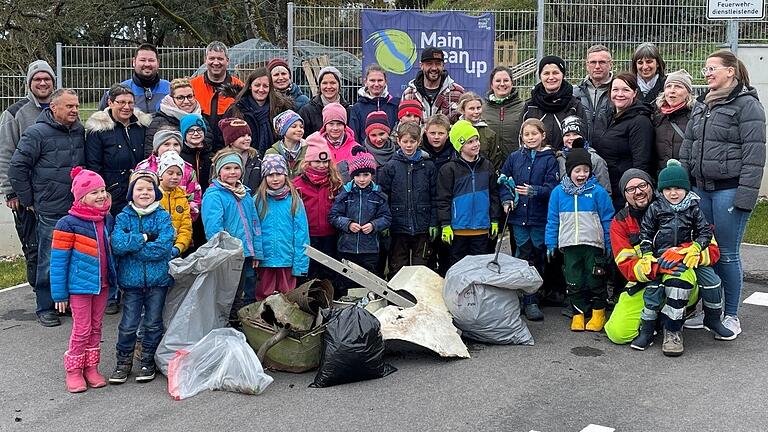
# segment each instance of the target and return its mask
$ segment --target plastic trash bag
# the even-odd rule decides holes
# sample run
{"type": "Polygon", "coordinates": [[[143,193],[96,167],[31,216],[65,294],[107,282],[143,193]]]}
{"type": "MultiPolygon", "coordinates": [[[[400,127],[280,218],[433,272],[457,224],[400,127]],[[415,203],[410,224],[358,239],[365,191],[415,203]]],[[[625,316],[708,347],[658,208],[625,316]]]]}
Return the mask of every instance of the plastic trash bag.
{"type": "Polygon", "coordinates": [[[175,281],[174,286],[168,290],[163,314],[165,333],[156,351],[155,360],[159,369],[167,375],[169,361],[173,358],[177,350],[186,349],[198,342],[213,329],[227,327],[229,314],[237,289],[244,260],[240,240],[222,231],[188,257],[174,259],[169,264],[169,272],[175,281]]]}
{"type": "Polygon", "coordinates": [[[498,260],[501,267],[501,273],[489,270],[486,265],[493,259],[493,255],[485,255],[467,256],[448,270],[443,291],[446,306],[454,318],[454,324],[463,331],[463,335],[475,340],[488,343],[503,344],[534,345],[534,340],[526,324],[520,317],[520,305],[518,297],[521,293],[534,293],[542,283],[542,279],[534,267],[529,266],[527,262],[501,253],[498,260]]]}
{"type": "Polygon", "coordinates": [[[206,336],[187,350],[178,350],[168,365],[168,391],[175,400],[181,400],[195,395],[205,390],[220,390],[250,394],[261,394],[274,379],[265,373],[255,353],[246,341],[245,335],[231,328],[214,329],[206,336]]]}
{"type": "Polygon", "coordinates": [[[319,370],[314,381],[309,387],[325,387],[383,377],[397,371],[394,367],[383,362],[384,346],[379,321],[369,312],[362,307],[355,306],[342,309],[322,309],[321,313],[327,326],[323,338],[323,353],[319,370]]]}

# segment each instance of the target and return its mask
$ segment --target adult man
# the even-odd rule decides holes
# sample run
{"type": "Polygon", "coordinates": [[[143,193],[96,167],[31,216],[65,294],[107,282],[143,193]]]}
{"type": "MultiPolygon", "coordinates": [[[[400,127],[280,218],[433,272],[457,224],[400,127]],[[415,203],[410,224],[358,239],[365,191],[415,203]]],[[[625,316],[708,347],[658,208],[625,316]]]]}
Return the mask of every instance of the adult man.
{"type": "Polygon", "coordinates": [[[597,44],[590,47],[587,51],[586,67],[588,74],[586,78],[577,86],[573,87],[573,93],[580,101],[585,111],[585,122],[587,122],[588,130],[593,130],[594,121],[599,113],[610,105],[610,83],[613,77],[612,70],[612,57],[610,51],[606,46],[597,44]]]}
{"type": "Polygon", "coordinates": [[[11,157],[16,149],[23,132],[34,123],[44,108],[48,107],[50,99],[55,87],[55,78],[53,70],[48,63],[42,60],[37,60],[29,64],[26,77],[27,97],[15,103],[0,115],[0,190],[5,196],[6,205],[13,211],[15,227],[22,245],[22,251],[25,257],[27,281],[33,289],[35,288],[37,265],[37,250],[38,246],[36,228],[36,219],[35,214],[19,204],[19,199],[11,186],[8,174],[11,157]]]}
{"type": "Polygon", "coordinates": [[[218,126],[218,120],[235,101],[234,97],[225,95],[221,92],[227,87],[235,86],[240,88],[244,85],[242,81],[228,72],[229,59],[227,46],[219,41],[212,41],[206,48],[206,72],[189,80],[195,95],[200,105],[203,117],[208,121],[214,141],[212,148],[214,152],[224,147],[223,137],[218,126]]]}
{"type": "Polygon", "coordinates": [[[53,229],[58,219],[66,215],[73,202],[70,173],[73,167],[85,164],[84,145],[84,129],[79,120],[79,103],[77,93],[71,89],[59,89],[51,95],[50,106],[42,111],[34,124],[25,130],[11,159],[8,175],[13,189],[19,199],[19,205],[34,212],[37,218],[38,256],[35,290],[36,294],[36,314],[41,325],[51,327],[60,325],[50,291],[50,255],[53,229]]]}
{"type": "Polygon", "coordinates": [[[410,81],[402,96],[403,100],[417,99],[421,102],[423,109],[423,118],[426,119],[434,114],[439,113],[445,114],[454,122],[458,117],[457,107],[459,98],[465,91],[463,87],[456,83],[452,79],[444,69],[444,53],[440,48],[428,47],[421,53],[420,64],[420,70],[414,79],[410,81]]]}
{"type": "MultiPolygon", "coordinates": [[[[131,89],[135,96],[135,107],[146,113],[154,113],[159,109],[160,103],[163,98],[170,93],[170,82],[159,77],[159,64],[157,48],[153,44],[144,43],[137,47],[132,63],[134,70],[133,77],[120,83],[131,89]]],[[[100,110],[104,110],[107,106],[107,102],[108,96],[106,91],[100,102],[100,110]]]]}

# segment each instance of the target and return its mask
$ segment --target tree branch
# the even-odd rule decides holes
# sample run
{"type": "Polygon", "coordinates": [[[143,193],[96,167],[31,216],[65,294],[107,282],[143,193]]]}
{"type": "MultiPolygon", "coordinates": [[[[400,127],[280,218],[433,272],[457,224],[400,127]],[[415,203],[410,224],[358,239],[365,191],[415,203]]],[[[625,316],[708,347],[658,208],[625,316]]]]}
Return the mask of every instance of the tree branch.
{"type": "Polygon", "coordinates": [[[174,13],[163,4],[161,0],[151,0],[151,5],[157,9],[173,22],[180,26],[189,32],[203,44],[206,44],[207,42],[201,35],[187,20],[180,16],[174,13]]]}

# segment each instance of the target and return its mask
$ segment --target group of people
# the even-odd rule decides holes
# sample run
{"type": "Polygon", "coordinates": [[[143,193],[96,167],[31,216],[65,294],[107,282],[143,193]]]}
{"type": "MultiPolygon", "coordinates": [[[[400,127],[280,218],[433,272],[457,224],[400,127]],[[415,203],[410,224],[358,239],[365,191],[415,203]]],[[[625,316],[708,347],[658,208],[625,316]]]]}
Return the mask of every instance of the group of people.
{"type": "MultiPolygon", "coordinates": [[[[74,326],[64,361],[69,392],[107,385],[99,370],[102,314],[122,312],[116,345],[117,365],[108,382],[127,382],[136,356],[141,364],[135,380],[145,383],[155,377],[154,353],[163,334],[162,311],[169,286],[168,261],[186,256],[222,231],[241,240],[245,260],[230,319],[236,327],[238,308],[313,278],[332,278],[337,296],[344,296],[351,282],[308,260],[303,247],[308,244],[333,257],[352,261],[385,278],[407,265],[426,265],[441,274],[465,256],[491,252],[508,224],[513,253],[544,274],[546,295],[565,295],[572,331],[604,331],[612,341],[643,350],[652,344],[658,324],[664,329],[664,354],[682,355],[682,326],[694,291],[703,299],[703,325],[724,341],[736,338],[741,331],[737,313],[742,282],[738,247],[758,194],[765,157],[765,115],[743,65],[730,51],[713,52],[702,71],[710,90],[697,101],[693,96],[691,76],[684,70],[668,73],[656,46],[643,43],[634,54],[631,72],[614,73],[610,50],[601,44],[589,48],[586,58],[587,77],[575,88],[564,79],[568,68],[561,58],[547,55],[538,64],[539,82],[523,102],[506,66],[493,68],[486,96],[466,91],[446,73],[444,51],[429,46],[421,53],[420,70],[399,98],[389,92],[385,70],[377,65],[367,67],[357,101],[350,105],[340,97],[341,73],[330,65],[316,74],[319,94],[310,99],[299,90],[284,59],[275,58],[240,81],[230,74],[227,46],[215,41],[206,48],[206,72],[193,78],[161,79],[156,47],[144,43],[135,50],[133,77],[111,87],[102,100],[102,108],[81,125],[77,92],[70,89],[55,90],[55,74],[45,61],[33,61],[27,72],[28,96],[0,115],[0,185],[13,212],[27,262],[28,280],[36,292],[38,321],[44,326],[60,325],[60,315],[71,311],[74,326]],[[607,278],[620,295],[609,320],[607,278]]],[[[522,296],[527,319],[543,320],[540,293],[522,296]]]]}

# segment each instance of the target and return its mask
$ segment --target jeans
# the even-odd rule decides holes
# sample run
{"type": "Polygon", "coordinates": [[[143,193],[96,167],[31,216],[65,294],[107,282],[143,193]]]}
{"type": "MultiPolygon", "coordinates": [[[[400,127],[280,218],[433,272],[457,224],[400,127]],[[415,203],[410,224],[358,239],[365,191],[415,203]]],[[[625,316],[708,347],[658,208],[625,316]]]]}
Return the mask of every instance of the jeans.
{"type": "Polygon", "coordinates": [[[53,230],[59,218],[54,216],[44,216],[37,213],[37,234],[39,242],[37,256],[37,272],[34,290],[36,295],[36,312],[39,316],[41,313],[54,311],[54,303],[51,296],[50,277],[50,262],[53,230]]]}
{"type": "Polygon", "coordinates": [[[15,225],[16,230],[22,245],[22,250],[25,258],[27,281],[33,289],[36,286],[38,246],[37,222],[35,213],[20,206],[19,209],[13,212],[15,225]]]}
{"type": "Polygon", "coordinates": [[[143,336],[141,341],[142,351],[141,365],[153,364],[154,355],[162,337],[164,329],[162,315],[168,288],[153,287],[155,288],[128,289],[123,291],[123,313],[118,329],[118,337],[116,348],[118,361],[130,359],[133,354],[137,338],[136,332],[140,324],[143,326],[143,336]],[[144,311],[143,323],[142,320],[142,307],[144,311]]]}
{"type": "Polygon", "coordinates": [[[737,190],[736,188],[708,192],[695,187],[694,190],[701,198],[699,205],[708,221],[714,225],[714,234],[720,248],[720,259],[714,267],[718,275],[721,279],[724,292],[725,304],[725,315],[737,316],[743,282],[743,273],[740,255],[740,246],[751,212],[744,211],[734,207],[733,203],[737,190]]]}
{"type": "Polygon", "coordinates": [[[103,316],[106,308],[109,292],[109,288],[103,287],[99,295],[75,294],[70,295],[69,302],[72,313],[72,318],[73,324],[69,344],[69,354],[73,356],[78,356],[84,354],[86,349],[98,348],[101,341],[103,316]]]}

